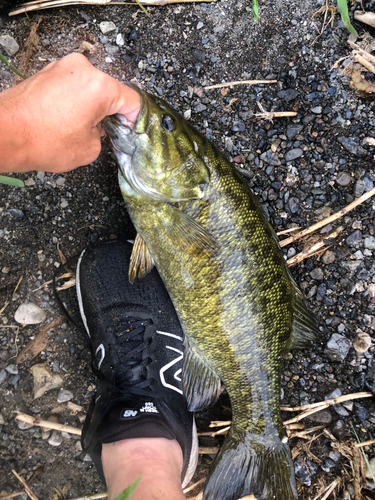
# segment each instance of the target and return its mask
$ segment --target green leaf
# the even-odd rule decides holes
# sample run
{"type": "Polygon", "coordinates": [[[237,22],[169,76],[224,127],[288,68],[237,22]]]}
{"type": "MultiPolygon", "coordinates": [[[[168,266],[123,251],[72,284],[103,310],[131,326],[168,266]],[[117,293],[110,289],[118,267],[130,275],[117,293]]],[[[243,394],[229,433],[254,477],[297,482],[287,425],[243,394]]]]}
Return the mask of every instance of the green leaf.
{"type": "Polygon", "coordinates": [[[141,476],[138,478],[127,488],[119,495],[113,500],[125,500],[129,499],[130,496],[132,492],[133,492],[140,481],[141,480],[141,476]]]}
{"type": "Polygon", "coordinates": [[[18,187],[24,187],[24,184],[22,180],[8,177],[0,175],[0,184],[4,184],[13,186],[18,187]]]}
{"type": "Polygon", "coordinates": [[[342,21],[346,28],[352,33],[358,36],[357,32],[351,24],[349,16],[347,1],[348,0],[337,0],[337,4],[340,12],[341,18],[342,21]]]}
{"type": "Polygon", "coordinates": [[[0,61],[2,62],[11,69],[14,73],[20,77],[20,78],[25,79],[25,77],[20,73],[18,69],[13,66],[0,52],[0,61]]]}
{"type": "Polygon", "coordinates": [[[258,22],[258,18],[259,18],[258,14],[259,10],[258,2],[257,0],[253,0],[253,8],[252,6],[253,14],[255,22],[258,22]]]}

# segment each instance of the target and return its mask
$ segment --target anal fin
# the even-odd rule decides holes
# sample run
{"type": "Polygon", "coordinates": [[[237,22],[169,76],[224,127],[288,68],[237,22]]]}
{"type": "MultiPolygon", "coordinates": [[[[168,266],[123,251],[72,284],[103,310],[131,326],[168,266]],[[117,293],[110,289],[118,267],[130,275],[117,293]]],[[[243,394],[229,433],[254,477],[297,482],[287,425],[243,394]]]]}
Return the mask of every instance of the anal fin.
{"type": "Polygon", "coordinates": [[[317,327],[312,313],[304,306],[304,298],[301,292],[297,288],[296,301],[294,309],[294,316],[292,328],[292,333],[289,345],[289,349],[302,349],[310,346],[319,338],[319,331],[317,327]]]}
{"type": "Polygon", "coordinates": [[[154,266],[154,261],[147,247],[145,242],[141,236],[137,234],[134,244],[130,260],[129,271],[129,280],[132,284],[137,277],[140,279],[147,275],[151,271],[154,266]]]}
{"type": "MultiPolygon", "coordinates": [[[[192,348],[188,345],[186,345],[184,362],[182,375],[183,389],[188,405],[189,411],[196,412],[201,410],[211,404],[215,403],[220,395],[221,391],[221,380],[192,348]]],[[[185,338],[185,343],[187,343],[185,338]]]]}

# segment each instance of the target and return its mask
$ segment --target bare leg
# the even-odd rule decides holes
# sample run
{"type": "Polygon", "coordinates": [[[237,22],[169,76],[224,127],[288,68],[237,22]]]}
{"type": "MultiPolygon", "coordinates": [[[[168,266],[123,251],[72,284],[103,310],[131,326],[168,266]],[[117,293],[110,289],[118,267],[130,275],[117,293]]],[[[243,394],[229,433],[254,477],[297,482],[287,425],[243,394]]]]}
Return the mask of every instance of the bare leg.
{"type": "Polygon", "coordinates": [[[131,500],[186,500],[181,488],[181,474],[183,463],[182,451],[177,441],[164,438],[137,438],[133,439],[127,439],[108,444],[102,444],[102,463],[108,489],[108,500],[112,500],[123,491],[141,475],[141,480],[131,496],[131,500]]]}

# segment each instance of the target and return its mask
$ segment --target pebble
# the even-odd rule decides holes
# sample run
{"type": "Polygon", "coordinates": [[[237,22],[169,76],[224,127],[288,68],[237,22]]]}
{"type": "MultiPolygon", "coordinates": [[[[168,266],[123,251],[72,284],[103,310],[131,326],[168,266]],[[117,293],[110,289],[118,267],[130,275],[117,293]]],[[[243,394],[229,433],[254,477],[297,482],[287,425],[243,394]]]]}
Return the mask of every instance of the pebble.
{"type": "Polygon", "coordinates": [[[205,58],[205,53],[201,50],[196,48],[192,48],[191,51],[193,58],[200,62],[203,62],[205,58]]]}
{"type": "Polygon", "coordinates": [[[357,180],[354,187],[354,196],[357,197],[361,196],[365,191],[366,189],[366,183],[363,181],[365,180],[359,179],[361,180],[357,180]]]}
{"type": "Polygon", "coordinates": [[[308,416],[307,418],[312,421],[320,423],[327,424],[331,423],[333,419],[330,411],[326,409],[325,409],[308,416]]]}
{"type": "Polygon", "coordinates": [[[60,177],[55,181],[57,186],[63,186],[65,183],[65,179],[64,177],[60,177]]]}
{"type": "Polygon", "coordinates": [[[268,150],[261,154],[260,158],[266,163],[273,166],[277,166],[281,165],[281,162],[276,154],[271,150],[268,150]]]}
{"type": "Polygon", "coordinates": [[[5,424],[5,420],[2,414],[0,412],[0,425],[4,425],[5,424]]]}
{"type": "Polygon", "coordinates": [[[7,375],[5,370],[0,370],[0,384],[5,380],[7,375]]]}
{"type": "Polygon", "coordinates": [[[322,258],[322,262],[327,265],[332,263],[336,260],[336,256],[334,251],[328,250],[323,254],[322,258]]]}
{"type": "Polygon", "coordinates": [[[340,404],[335,404],[337,405],[333,405],[333,408],[338,415],[344,417],[346,417],[350,415],[348,411],[340,404]]]}
{"type": "Polygon", "coordinates": [[[344,137],[343,136],[338,138],[338,140],[346,150],[355,155],[363,155],[364,151],[362,147],[358,145],[358,140],[354,139],[356,138],[348,137],[350,138],[344,137]]]}
{"type": "Polygon", "coordinates": [[[76,440],[75,446],[76,450],[80,452],[82,451],[82,445],[80,440],[78,440],[77,442],[76,440]]]}
{"type": "Polygon", "coordinates": [[[70,401],[73,397],[73,393],[67,390],[61,389],[59,392],[57,399],[57,402],[60,403],[66,402],[70,401]]]}
{"type": "Polygon", "coordinates": [[[307,458],[306,463],[299,459],[295,460],[295,475],[300,481],[308,486],[311,486],[311,477],[316,474],[318,467],[319,466],[307,458]]]}
{"type": "Polygon", "coordinates": [[[118,53],[119,49],[120,50],[118,46],[110,45],[106,45],[105,49],[107,53],[111,56],[113,56],[118,53]]]}
{"type": "Polygon", "coordinates": [[[18,308],[15,313],[14,318],[16,322],[24,325],[37,324],[41,323],[46,319],[46,315],[45,311],[35,304],[31,302],[23,302],[18,308]]]}
{"type": "Polygon", "coordinates": [[[122,34],[118,34],[116,37],[116,44],[121,47],[125,44],[125,40],[123,35],[122,34]]]}
{"type": "Polygon", "coordinates": [[[21,430],[26,430],[31,428],[32,426],[33,428],[33,424],[28,423],[18,420],[17,423],[18,428],[21,430]]]}
{"type": "Polygon", "coordinates": [[[366,236],[364,240],[364,247],[370,250],[375,250],[375,238],[372,236],[366,236]]]}
{"type": "Polygon", "coordinates": [[[325,400],[334,399],[340,397],[342,394],[341,390],[338,387],[327,394],[326,395],[324,398],[325,400]]]}
{"type": "Polygon", "coordinates": [[[201,112],[205,110],[206,110],[206,106],[204,104],[200,103],[196,105],[194,109],[196,113],[197,112],[199,113],[201,112]]]}
{"type": "Polygon", "coordinates": [[[293,100],[298,96],[298,92],[294,89],[289,89],[285,90],[278,92],[278,96],[288,102],[289,101],[293,100]]]}
{"type": "Polygon", "coordinates": [[[351,342],[349,339],[342,335],[335,333],[331,337],[327,344],[327,349],[326,347],[325,353],[332,359],[336,361],[343,361],[346,357],[348,353],[351,346],[351,342]]]}
{"type": "Polygon", "coordinates": [[[318,106],[311,108],[311,112],[318,115],[322,113],[322,106],[318,106]]]}
{"type": "Polygon", "coordinates": [[[310,273],[310,275],[312,279],[321,280],[324,278],[323,270],[320,268],[314,268],[310,273]]]}
{"type": "Polygon", "coordinates": [[[354,246],[358,244],[362,239],[362,234],[360,230],[356,230],[350,235],[346,238],[346,244],[349,246],[354,246]]]}
{"type": "Polygon", "coordinates": [[[241,122],[234,122],[233,126],[232,127],[232,131],[235,132],[245,132],[246,128],[245,124],[241,122]]]}
{"type": "Polygon", "coordinates": [[[18,373],[18,369],[17,365],[13,364],[11,364],[7,366],[6,365],[5,369],[7,372],[13,375],[17,375],[18,373]]]}
{"type": "Polygon", "coordinates": [[[369,468],[367,466],[366,469],[366,478],[371,479],[373,479],[373,476],[375,476],[375,457],[374,457],[369,460],[369,468]],[[370,468],[370,471],[369,469],[370,468]]]}
{"type": "Polygon", "coordinates": [[[25,218],[25,215],[23,211],[19,209],[9,209],[8,212],[9,213],[13,216],[21,219],[25,218]]]}
{"type": "Polygon", "coordinates": [[[345,172],[341,172],[336,179],[336,183],[340,186],[344,187],[349,185],[353,180],[353,179],[349,174],[345,172]]]}
{"type": "Polygon", "coordinates": [[[44,395],[48,391],[56,388],[60,388],[63,384],[63,380],[61,376],[57,374],[51,373],[49,369],[43,364],[37,364],[32,366],[30,370],[33,376],[34,380],[34,400],[44,395]]]}
{"type": "Polygon", "coordinates": [[[354,403],[354,410],[358,417],[361,422],[363,422],[367,420],[370,416],[370,414],[366,408],[359,403],[354,403]]]}
{"type": "Polygon", "coordinates": [[[3,49],[9,56],[13,56],[14,55],[18,52],[19,48],[19,46],[17,42],[12,36],[8,35],[3,35],[1,36],[0,37],[0,45],[3,49]]]}
{"type": "Polygon", "coordinates": [[[361,354],[365,352],[370,348],[372,344],[372,340],[370,336],[366,333],[360,330],[357,330],[357,334],[353,342],[353,346],[356,352],[361,353],[361,354]]]}
{"type": "Polygon", "coordinates": [[[56,430],[53,430],[53,431],[49,439],[48,438],[48,443],[53,446],[59,446],[62,442],[62,437],[60,432],[56,430]]]}
{"type": "Polygon", "coordinates": [[[291,140],[292,139],[301,132],[304,127],[304,125],[302,124],[289,124],[287,127],[286,134],[289,140],[290,139],[291,140]]]}
{"type": "Polygon", "coordinates": [[[102,33],[103,34],[105,35],[112,32],[116,30],[116,26],[113,22],[109,21],[104,21],[99,24],[99,27],[102,33]]]}
{"type": "Polygon", "coordinates": [[[294,148],[286,153],[285,155],[285,159],[287,162],[290,161],[294,160],[302,156],[303,154],[303,150],[300,148],[294,148]]]}
{"type": "Polygon", "coordinates": [[[340,460],[341,456],[342,455],[338,452],[333,450],[329,452],[329,459],[330,457],[333,461],[338,462],[340,460]]]}

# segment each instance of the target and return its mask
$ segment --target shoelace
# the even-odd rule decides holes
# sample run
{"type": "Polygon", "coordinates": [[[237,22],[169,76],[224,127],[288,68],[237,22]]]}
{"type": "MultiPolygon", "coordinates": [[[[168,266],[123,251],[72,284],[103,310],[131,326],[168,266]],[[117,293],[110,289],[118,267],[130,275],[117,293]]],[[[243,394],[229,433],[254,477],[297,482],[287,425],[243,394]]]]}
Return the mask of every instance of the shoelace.
{"type": "Polygon", "coordinates": [[[121,362],[116,364],[115,371],[115,386],[119,389],[135,391],[133,389],[150,389],[153,382],[153,378],[147,375],[147,366],[153,361],[150,356],[143,356],[143,352],[150,347],[153,338],[154,332],[145,339],[146,330],[154,325],[152,319],[143,319],[128,315],[127,320],[126,331],[120,331],[116,336],[117,338],[116,345],[111,347],[116,349],[116,356],[121,362]]]}

